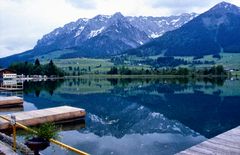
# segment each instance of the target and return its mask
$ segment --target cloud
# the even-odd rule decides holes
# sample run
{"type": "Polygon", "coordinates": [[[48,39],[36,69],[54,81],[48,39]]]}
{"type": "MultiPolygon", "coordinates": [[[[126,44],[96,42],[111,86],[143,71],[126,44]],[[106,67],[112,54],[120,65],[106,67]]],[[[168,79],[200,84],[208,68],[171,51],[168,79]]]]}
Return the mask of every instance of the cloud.
{"type": "Polygon", "coordinates": [[[92,0],[67,0],[65,1],[71,4],[71,5],[78,8],[87,9],[95,9],[96,7],[96,3],[92,0]]]}
{"type": "MultiPolygon", "coordinates": [[[[110,15],[116,12],[121,12],[125,15],[132,16],[167,16],[187,12],[194,12],[201,13],[207,10],[214,5],[222,1],[222,0],[172,0],[0,0],[0,57],[6,56],[12,54],[22,52],[33,48],[38,40],[45,34],[49,33],[54,29],[62,26],[70,22],[75,21],[79,18],[91,18],[99,14],[103,14],[110,15]]],[[[240,6],[240,0],[225,0],[239,6],[240,6]]]]}
{"type": "MultiPolygon", "coordinates": [[[[200,0],[178,0],[180,1],[172,0],[167,0],[169,1],[163,0],[150,0],[152,1],[148,3],[154,8],[159,8],[159,7],[161,8],[166,7],[171,9],[174,8],[172,9],[179,8],[184,8],[186,9],[190,7],[190,8],[193,7],[202,7],[209,6],[209,4],[211,4],[214,0],[210,1],[206,0],[198,1],[200,0]]],[[[218,1],[216,0],[215,0],[215,2],[218,1]]]]}
{"type": "Polygon", "coordinates": [[[75,8],[71,5],[65,2],[65,0],[21,0],[17,1],[15,0],[1,0],[0,3],[0,57],[7,56],[16,53],[22,52],[33,48],[35,45],[38,39],[40,39],[44,34],[48,33],[54,29],[63,25],[69,22],[74,21],[81,17],[83,14],[83,12],[89,12],[87,11],[82,11],[75,8]]]}
{"type": "MultiPolygon", "coordinates": [[[[202,1],[196,0],[153,0],[149,1],[145,1],[146,3],[144,4],[148,5],[154,9],[163,9],[167,8],[171,15],[172,14],[177,14],[185,12],[196,12],[201,13],[207,10],[212,7],[218,3],[219,3],[223,0],[200,0],[202,1]]],[[[239,6],[240,2],[236,0],[227,0],[227,2],[233,3],[239,6]]]]}
{"type": "Polygon", "coordinates": [[[220,2],[219,0],[210,0],[212,1],[204,0],[201,1],[197,0],[161,0],[152,0],[145,3],[154,9],[163,9],[167,8],[170,14],[179,14],[185,12],[199,12],[197,13],[203,12],[207,10],[214,5],[220,2]]]}

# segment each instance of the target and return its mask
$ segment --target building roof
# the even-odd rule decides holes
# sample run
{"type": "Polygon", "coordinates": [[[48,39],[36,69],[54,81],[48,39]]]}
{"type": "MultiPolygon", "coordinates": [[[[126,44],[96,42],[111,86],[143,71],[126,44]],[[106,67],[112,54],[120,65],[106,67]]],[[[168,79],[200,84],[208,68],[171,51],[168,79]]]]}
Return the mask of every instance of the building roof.
{"type": "Polygon", "coordinates": [[[4,68],[0,68],[0,72],[7,71],[15,73],[16,72],[10,69],[4,68]]]}

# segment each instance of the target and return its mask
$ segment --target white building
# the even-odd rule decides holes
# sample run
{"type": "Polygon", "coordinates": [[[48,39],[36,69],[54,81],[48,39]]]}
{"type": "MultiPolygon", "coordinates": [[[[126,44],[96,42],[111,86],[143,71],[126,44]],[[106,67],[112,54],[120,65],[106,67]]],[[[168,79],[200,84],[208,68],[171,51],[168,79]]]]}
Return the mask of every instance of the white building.
{"type": "Polygon", "coordinates": [[[12,79],[16,79],[17,78],[17,74],[14,72],[8,69],[0,69],[0,79],[6,80],[5,79],[7,80],[8,78],[9,80],[12,79]]]}

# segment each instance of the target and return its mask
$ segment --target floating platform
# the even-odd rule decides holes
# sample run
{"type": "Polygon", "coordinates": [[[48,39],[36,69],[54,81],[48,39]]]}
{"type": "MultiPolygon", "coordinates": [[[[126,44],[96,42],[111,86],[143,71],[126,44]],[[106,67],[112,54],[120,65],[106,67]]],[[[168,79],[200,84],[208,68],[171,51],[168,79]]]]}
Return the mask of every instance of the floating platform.
{"type": "Polygon", "coordinates": [[[1,97],[0,95],[0,107],[9,107],[18,106],[22,106],[23,104],[23,99],[19,97],[15,96],[7,97],[1,97]]]}
{"type": "Polygon", "coordinates": [[[189,155],[194,154],[194,155],[213,154],[234,155],[240,155],[240,126],[239,126],[235,128],[219,135],[215,137],[205,141],[201,143],[183,151],[179,153],[176,154],[178,155],[189,155]]]}
{"type": "MultiPolygon", "coordinates": [[[[86,114],[85,110],[84,109],[67,106],[59,106],[61,107],[50,108],[38,110],[29,111],[25,112],[21,112],[13,113],[16,117],[17,122],[27,126],[33,126],[42,124],[48,122],[54,122],[59,123],[63,122],[64,123],[79,120],[84,118],[86,114]]],[[[11,127],[8,121],[4,120],[0,118],[0,130],[3,130],[7,129],[11,127]]],[[[9,118],[11,117],[8,115],[2,115],[9,118]]]]}

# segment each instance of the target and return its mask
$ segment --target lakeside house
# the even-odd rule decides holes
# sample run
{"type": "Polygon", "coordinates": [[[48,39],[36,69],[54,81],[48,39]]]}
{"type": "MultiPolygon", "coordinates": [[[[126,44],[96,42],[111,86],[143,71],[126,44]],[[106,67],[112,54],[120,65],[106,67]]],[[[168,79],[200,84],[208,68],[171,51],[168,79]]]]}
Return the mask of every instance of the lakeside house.
{"type": "Polygon", "coordinates": [[[9,69],[0,69],[0,79],[3,80],[9,80],[16,79],[17,78],[17,74],[13,71],[9,69]]]}
{"type": "Polygon", "coordinates": [[[19,82],[17,80],[17,73],[16,73],[13,71],[9,69],[0,69],[0,89],[3,90],[12,91],[21,90],[23,89],[23,85],[22,81],[19,85],[19,82]]]}

